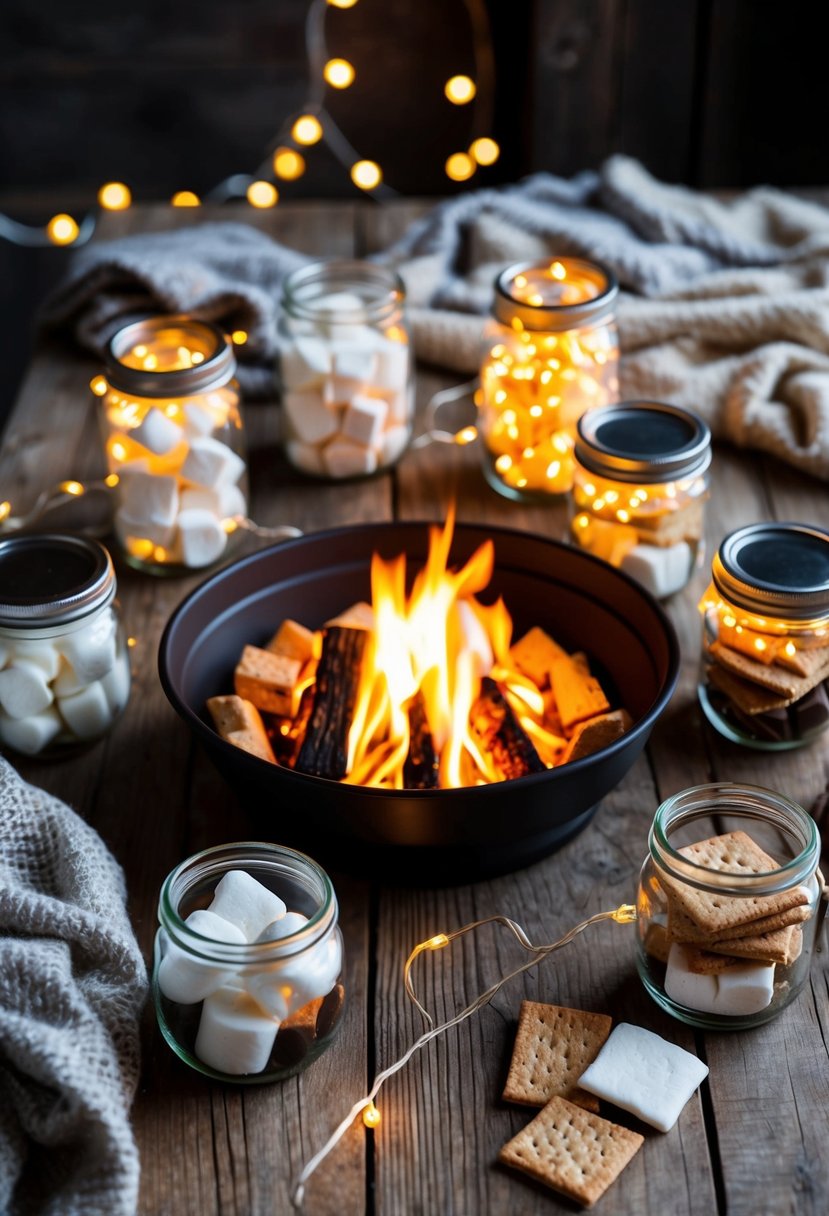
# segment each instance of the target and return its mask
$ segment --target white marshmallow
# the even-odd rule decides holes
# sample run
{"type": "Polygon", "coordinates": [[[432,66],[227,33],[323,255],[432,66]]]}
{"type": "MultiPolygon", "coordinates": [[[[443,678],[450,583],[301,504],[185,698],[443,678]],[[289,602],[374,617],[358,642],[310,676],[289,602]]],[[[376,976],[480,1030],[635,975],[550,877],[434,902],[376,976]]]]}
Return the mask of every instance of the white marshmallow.
{"type": "Polygon", "coordinates": [[[715,975],[699,975],[690,970],[687,949],[682,945],[674,942],[669,953],[664,984],[666,994],[673,1000],[697,1011],[728,1016],[744,1016],[760,1012],[770,1004],[773,994],[775,964],[747,962],[730,966],[724,971],[715,975]]]}
{"type": "Polygon", "coordinates": [[[184,431],[160,410],[153,406],[148,412],[141,423],[130,432],[130,438],[156,455],[165,455],[174,449],[184,439],[184,431]]]}
{"type": "Polygon", "coordinates": [[[281,940],[298,932],[308,924],[308,918],[300,913],[289,911],[269,924],[256,938],[257,943],[266,943],[281,940]]]}
{"type": "Polygon", "coordinates": [[[289,439],[286,445],[286,451],[289,459],[296,468],[313,475],[321,475],[325,472],[321,450],[316,446],[289,439]]]}
{"type": "Polygon", "coordinates": [[[381,438],[380,452],[382,465],[389,465],[399,458],[407,446],[409,438],[409,427],[402,425],[396,425],[385,431],[381,438]]]}
{"type": "Polygon", "coordinates": [[[186,402],[183,407],[185,422],[184,433],[189,438],[210,435],[215,426],[215,420],[213,414],[208,410],[194,402],[186,402]]]}
{"type": "MultiPolygon", "coordinates": [[[[177,477],[170,475],[157,475],[135,471],[119,484],[120,494],[120,503],[119,510],[132,520],[139,521],[148,525],[172,526],[178,510],[178,488],[177,477]]],[[[138,535],[147,535],[143,532],[138,535]]]]}
{"type": "Polygon", "coordinates": [[[205,999],[195,1044],[195,1055],[211,1068],[228,1075],[246,1075],[262,1072],[267,1065],[278,1029],[278,1022],[267,1016],[245,990],[228,986],[220,989],[205,999]]]}
{"type": "Polygon", "coordinates": [[[325,296],[321,296],[315,299],[312,305],[315,316],[321,320],[334,319],[349,314],[346,319],[350,322],[365,320],[365,303],[357,293],[343,292],[335,292],[325,296]]]}
{"type": "Polygon", "coordinates": [[[219,440],[206,436],[194,438],[181,470],[182,477],[186,480],[200,486],[216,487],[220,485],[237,482],[245,470],[245,461],[219,440]]]}
{"type": "Polygon", "coordinates": [[[336,411],[328,408],[317,391],[292,391],[285,394],[283,400],[283,407],[286,417],[286,428],[291,436],[307,444],[321,443],[335,435],[339,428],[339,419],[336,411]]]}
{"type": "Polygon", "coordinates": [[[61,657],[59,673],[52,683],[53,692],[56,697],[63,697],[70,696],[80,691],[85,687],[87,682],[79,678],[69,662],[65,658],[61,657]]]}
{"type": "Polygon", "coordinates": [[[273,1016],[282,1021],[312,1000],[326,995],[334,986],[342,968],[342,952],[338,936],[334,935],[312,948],[285,958],[254,974],[245,975],[245,986],[259,1004],[273,1016]]]}
{"type": "Polygon", "coordinates": [[[111,611],[105,611],[98,615],[86,625],[62,636],[58,642],[58,648],[71,666],[79,680],[86,684],[101,678],[112,668],[116,654],[116,623],[111,611]]]}
{"type": "Polygon", "coordinates": [[[471,652],[475,660],[475,668],[478,675],[482,677],[490,671],[494,661],[494,656],[487,632],[479,620],[471,606],[466,600],[460,600],[457,605],[458,617],[464,641],[464,648],[471,652]]]}
{"type": "Polygon", "coordinates": [[[181,559],[184,565],[193,568],[198,568],[211,564],[223,553],[227,543],[227,535],[214,514],[207,510],[197,508],[181,511],[178,517],[178,527],[177,540],[181,550],[181,559]]]}
{"type": "Polygon", "coordinates": [[[579,1079],[579,1086],[599,1097],[611,1102],[665,1133],[674,1126],[682,1109],[710,1070],[697,1057],[641,1027],[620,1022],[613,1030],[596,1058],[579,1079]]]}
{"type": "Polygon", "coordinates": [[[685,586],[691,574],[693,559],[691,548],[684,540],[671,546],[662,547],[646,544],[638,544],[626,554],[621,563],[621,570],[635,579],[656,597],[661,598],[671,595],[685,586]]]}
{"type": "Polygon", "coordinates": [[[329,376],[324,383],[322,397],[323,403],[331,412],[336,412],[337,408],[347,406],[356,398],[362,395],[367,387],[362,381],[339,376],[329,376]]]}
{"type": "Polygon", "coordinates": [[[167,548],[171,545],[175,534],[175,526],[173,522],[166,524],[158,523],[145,516],[135,517],[129,514],[122,506],[115,511],[114,522],[115,532],[119,540],[124,547],[129,548],[129,540],[148,540],[155,545],[167,548]]]}
{"type": "Polygon", "coordinates": [[[398,390],[405,389],[408,379],[410,359],[410,349],[408,345],[383,339],[378,351],[377,367],[374,376],[374,384],[379,387],[398,390]]]}
{"type": "Polygon", "coordinates": [[[244,494],[237,485],[227,484],[215,488],[203,487],[194,487],[183,490],[180,496],[180,511],[195,509],[208,510],[220,520],[238,515],[245,515],[247,506],[244,494]]]}
{"type": "Polygon", "coordinates": [[[384,400],[357,395],[353,398],[344,415],[341,429],[343,436],[367,447],[376,447],[379,442],[388,411],[388,404],[384,400]]]}
{"type": "Polygon", "coordinates": [[[671,947],[668,958],[664,983],[666,995],[673,1001],[700,1012],[713,1013],[717,1012],[718,983],[715,975],[694,973],[689,969],[685,948],[675,942],[671,947]]]}
{"type": "MultiPolygon", "coordinates": [[[[221,966],[207,958],[203,959],[179,947],[167,939],[167,944],[158,972],[158,984],[163,995],[175,1003],[188,1004],[198,1002],[217,990],[234,975],[234,968],[230,966],[221,966]]],[[[185,925],[194,932],[215,942],[244,944],[246,939],[238,927],[207,910],[196,910],[185,919],[185,925]]],[[[204,949],[209,953],[209,946],[204,949]]]]}
{"type": "Polygon", "coordinates": [[[100,684],[103,689],[109,708],[113,717],[121,713],[128,702],[131,684],[131,672],[128,651],[122,651],[118,656],[110,671],[101,678],[100,684]]]}
{"type": "Polygon", "coordinates": [[[209,910],[238,927],[248,942],[256,941],[260,933],[273,922],[285,916],[287,907],[279,897],[245,871],[233,870],[227,872],[217,884],[209,910]]]}
{"type": "Polygon", "coordinates": [[[53,695],[46,676],[42,668],[26,660],[14,661],[0,672],[0,706],[10,718],[21,719],[42,713],[53,702],[53,695]]]}
{"type": "Polygon", "coordinates": [[[377,354],[373,340],[362,344],[356,343],[338,344],[333,347],[333,371],[336,376],[355,381],[363,385],[367,385],[372,382],[377,365],[377,354]]]}
{"type": "Polygon", "coordinates": [[[373,473],[377,467],[377,455],[375,451],[344,439],[337,438],[327,445],[323,453],[323,459],[326,472],[332,477],[339,478],[373,473]]]}
{"type": "Polygon", "coordinates": [[[22,754],[35,755],[41,751],[58,735],[63,728],[62,720],[53,706],[48,706],[43,712],[16,719],[0,712],[0,740],[22,754]]]}
{"type": "Polygon", "coordinates": [[[146,458],[138,458],[133,460],[125,462],[119,465],[117,470],[118,476],[121,481],[137,473],[149,474],[150,470],[149,460],[146,458]]]}
{"type": "Polygon", "coordinates": [[[389,415],[390,421],[409,425],[414,412],[413,389],[403,388],[399,390],[384,390],[383,395],[389,404],[389,415]]]}
{"type": "Polygon", "coordinates": [[[79,692],[67,697],[59,698],[57,703],[61,716],[74,735],[81,740],[91,740],[103,733],[112,722],[112,714],[103,687],[99,681],[94,681],[79,692]]]}
{"type": "Polygon", "coordinates": [[[296,337],[281,353],[281,374],[285,389],[304,390],[321,387],[324,377],[330,373],[332,366],[331,352],[327,345],[317,337],[296,337]]]}
{"type": "Polygon", "coordinates": [[[49,681],[54,680],[58,673],[60,667],[61,657],[55,646],[50,641],[20,640],[13,643],[9,657],[13,661],[23,660],[31,663],[42,670],[49,681]]]}

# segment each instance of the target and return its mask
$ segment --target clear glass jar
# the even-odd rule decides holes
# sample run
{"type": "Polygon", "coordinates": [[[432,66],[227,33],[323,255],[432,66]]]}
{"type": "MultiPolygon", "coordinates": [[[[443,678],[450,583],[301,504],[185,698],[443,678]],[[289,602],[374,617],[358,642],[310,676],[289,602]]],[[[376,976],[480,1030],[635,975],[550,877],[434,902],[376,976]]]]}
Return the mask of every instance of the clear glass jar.
{"type": "Polygon", "coordinates": [[[64,754],[102,738],[125,709],[130,693],[130,668],[128,651],[116,596],[116,578],[110,554],[99,542],[78,535],[32,534],[0,539],[0,746],[27,755],[52,756],[64,754]]]}
{"type": "Polygon", "coordinates": [[[642,867],[637,898],[638,970],[646,990],[661,1007],[681,1021],[706,1029],[745,1029],[775,1018],[799,993],[807,980],[820,915],[823,881],[819,871],[820,841],[814,821],[800,806],[771,790],[720,782],[686,790],[665,801],[657,810],[649,836],[649,854],[642,867]],[[763,927],[776,919],[788,922],[776,930],[763,927]],[[741,832],[755,843],[747,853],[744,837],[730,835],[741,832]],[[692,850],[701,841],[705,848],[692,850]]]}
{"type": "Polygon", "coordinates": [[[105,373],[92,379],[91,387],[99,402],[99,416],[111,483],[116,487],[115,535],[127,562],[140,570],[157,574],[178,574],[211,566],[225,556],[241,517],[247,515],[248,495],[244,433],[234,353],[221,331],[209,323],[185,316],[152,316],[118,330],[110,342],[105,373]]]}
{"type": "Polygon", "coordinates": [[[709,428],[695,414],[672,405],[647,401],[633,401],[585,413],[577,422],[574,477],[570,506],[570,526],[573,539],[581,547],[633,577],[657,598],[664,598],[683,588],[704,561],[704,503],[708,495],[711,454],[709,428]]]}
{"type": "Polygon", "coordinates": [[[703,649],[698,696],[706,717],[721,734],[732,741],[761,750],[786,750],[808,744],[829,728],[829,533],[809,525],[793,523],[761,523],[739,529],[725,537],[712,563],[712,582],[699,603],[703,626],[703,649]]]}
{"type": "Polygon", "coordinates": [[[508,267],[496,279],[492,318],[485,330],[485,351],[482,362],[478,420],[483,447],[484,474],[499,493],[519,501],[538,501],[570,490],[573,477],[573,445],[577,420],[587,409],[618,401],[618,336],[614,312],[618,285],[611,272],[599,264],[579,258],[561,256],[541,265],[519,264],[508,267]]]}
{"type": "Polygon", "coordinates": [[[155,939],[153,978],[154,1003],[161,1032],[175,1053],[193,1069],[219,1080],[253,1084],[283,1079],[302,1070],[328,1047],[339,1025],[345,1000],[343,949],[336,896],[329,877],[310,857],[279,845],[245,841],[208,849],[184,861],[166,877],[161,890],[158,911],[160,926],[155,939]]]}
{"type": "Polygon", "coordinates": [[[405,290],[398,275],[384,267],[361,261],[326,261],[304,266],[290,275],[284,283],[281,314],[279,386],[282,404],[282,433],[287,459],[301,472],[325,479],[361,478],[392,466],[403,453],[411,437],[414,409],[412,344],[404,310],[405,290]]]}

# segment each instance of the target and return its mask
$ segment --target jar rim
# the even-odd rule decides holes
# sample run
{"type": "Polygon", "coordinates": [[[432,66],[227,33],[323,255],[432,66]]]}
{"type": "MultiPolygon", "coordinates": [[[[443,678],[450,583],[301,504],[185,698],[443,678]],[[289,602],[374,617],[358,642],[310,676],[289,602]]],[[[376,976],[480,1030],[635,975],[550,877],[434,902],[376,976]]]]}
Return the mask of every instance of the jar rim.
{"type": "Polygon", "coordinates": [[[574,451],[577,461],[591,473],[618,481],[649,484],[702,475],[711,463],[711,433],[706,423],[693,412],[671,404],[651,400],[633,399],[586,411],[577,421],[574,451]],[[670,439],[661,444],[642,444],[643,436],[654,431],[651,422],[663,422],[674,427],[670,439]]]}
{"type": "Polygon", "coordinates": [[[299,267],[286,277],[282,286],[282,304],[285,311],[294,318],[334,325],[364,323],[371,324],[386,319],[402,306],[405,299],[405,287],[401,276],[390,267],[367,261],[331,258],[318,260],[299,267]],[[321,293],[311,294],[315,288],[326,285],[336,291],[345,291],[348,286],[378,289],[383,293],[372,299],[362,299],[359,306],[343,309],[335,316],[322,316],[319,309],[312,306],[312,301],[324,298],[321,293]]]}
{"type": "Polygon", "coordinates": [[[494,285],[493,315],[501,323],[509,325],[516,319],[525,329],[534,331],[563,332],[587,323],[596,323],[611,313],[619,288],[616,276],[607,266],[597,260],[565,255],[552,254],[542,264],[534,261],[514,263],[498,273],[494,285]],[[593,278],[598,288],[597,295],[574,304],[534,304],[514,298],[508,286],[519,275],[542,268],[551,262],[560,262],[563,266],[578,269],[584,276],[593,278]]]}
{"type": "Polygon", "coordinates": [[[3,575],[3,589],[0,593],[0,627],[13,630],[30,631],[38,626],[53,627],[82,620],[111,603],[116,593],[116,575],[110,554],[102,544],[92,538],[72,533],[50,533],[17,534],[0,540],[0,571],[3,575]],[[52,572],[64,565],[64,583],[58,592],[22,595],[14,593],[14,577],[4,568],[4,564],[18,565],[18,572],[37,573],[38,554],[41,561],[49,563],[52,572]]]}
{"type": "Polygon", "coordinates": [[[781,616],[799,622],[824,620],[829,614],[829,532],[815,525],[792,522],[770,521],[743,526],[731,532],[722,541],[712,562],[712,579],[719,593],[740,608],[770,616],[781,616]],[[797,584],[785,579],[794,567],[813,571],[813,579],[797,584]],[[758,553],[767,567],[761,575],[755,567],[758,553]]]}
{"type": "Polygon", "coordinates": [[[236,371],[236,360],[232,348],[221,329],[212,323],[186,314],[149,314],[135,319],[117,330],[109,341],[105,359],[106,378],[110,386],[120,391],[151,399],[190,396],[225,385],[232,379],[236,371]],[[194,366],[169,370],[155,370],[132,367],[122,361],[125,354],[143,340],[150,341],[162,331],[178,327],[200,337],[209,347],[202,362],[194,366]]]}
{"type": "Polygon", "coordinates": [[[338,905],[333,885],[326,871],[308,855],[288,847],[262,841],[244,841],[214,846],[192,855],[181,862],[167,875],[160,890],[158,910],[159,923],[175,944],[190,953],[212,961],[226,962],[236,966],[271,962],[300,953],[320,940],[337,923],[338,905]],[[219,878],[233,868],[242,869],[246,862],[265,861],[269,858],[273,861],[297,863],[319,882],[322,893],[319,908],[301,929],[276,941],[255,943],[218,942],[190,928],[179,914],[178,907],[188,888],[186,871],[194,882],[215,873],[219,878]]]}
{"type": "Polygon", "coordinates": [[[649,850],[655,863],[674,877],[698,889],[726,895],[773,894],[806,882],[815,874],[820,858],[820,839],[815,822],[803,807],[781,794],[763,787],[743,783],[715,782],[685,789],[664,800],[657,809],[648,837],[649,850]],[[745,874],[729,871],[715,871],[682,855],[668,840],[667,827],[673,813],[677,818],[686,810],[685,821],[716,814],[748,814],[752,807],[755,813],[750,817],[759,818],[761,810],[774,816],[778,830],[788,830],[791,835],[799,834],[802,847],[797,855],[774,870],[745,874]]]}

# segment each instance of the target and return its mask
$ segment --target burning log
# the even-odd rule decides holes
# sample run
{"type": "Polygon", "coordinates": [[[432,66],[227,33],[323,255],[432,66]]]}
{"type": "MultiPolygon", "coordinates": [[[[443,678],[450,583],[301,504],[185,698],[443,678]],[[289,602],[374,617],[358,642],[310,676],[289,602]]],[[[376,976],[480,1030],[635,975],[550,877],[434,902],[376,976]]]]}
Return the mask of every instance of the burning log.
{"type": "Polygon", "coordinates": [[[314,687],[314,699],[309,721],[294,767],[304,773],[339,780],[346,775],[348,734],[352,719],[359,685],[363,658],[369,636],[366,629],[332,625],[326,629],[314,687]]]}
{"type": "Polygon", "coordinates": [[[519,722],[494,680],[489,677],[483,677],[480,694],[472,709],[470,718],[472,730],[482,747],[491,757],[497,769],[504,779],[510,779],[545,770],[546,766],[540,758],[531,740],[519,722]]]}
{"type": "Polygon", "coordinates": [[[418,690],[408,706],[410,737],[409,749],[403,768],[403,786],[407,789],[430,789],[437,788],[439,781],[439,762],[426,714],[425,701],[422,691],[418,690]]]}

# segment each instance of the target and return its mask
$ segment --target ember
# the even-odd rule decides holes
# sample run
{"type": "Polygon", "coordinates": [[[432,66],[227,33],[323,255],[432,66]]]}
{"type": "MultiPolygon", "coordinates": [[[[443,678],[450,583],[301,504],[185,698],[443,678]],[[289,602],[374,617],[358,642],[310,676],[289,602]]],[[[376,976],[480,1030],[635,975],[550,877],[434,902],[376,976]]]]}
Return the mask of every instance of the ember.
{"type": "Polygon", "coordinates": [[[451,512],[444,528],[431,528],[428,558],[407,594],[405,554],[387,561],[374,554],[371,567],[371,605],[358,603],[314,633],[293,621],[285,621],[264,649],[247,645],[235,673],[235,697],[212,697],[208,703],[219,733],[232,742],[262,755],[262,732],[252,733],[251,719],[262,711],[274,762],[309,774],[359,785],[399,789],[457,788],[502,781],[549,769],[608,745],[632,725],[626,710],[612,708],[584,653],[569,654],[537,626],[512,645],[512,620],[501,598],[487,606],[476,598],[491,582],[494,554],[491,540],[480,546],[459,571],[448,565],[455,515],[451,512]]]}

